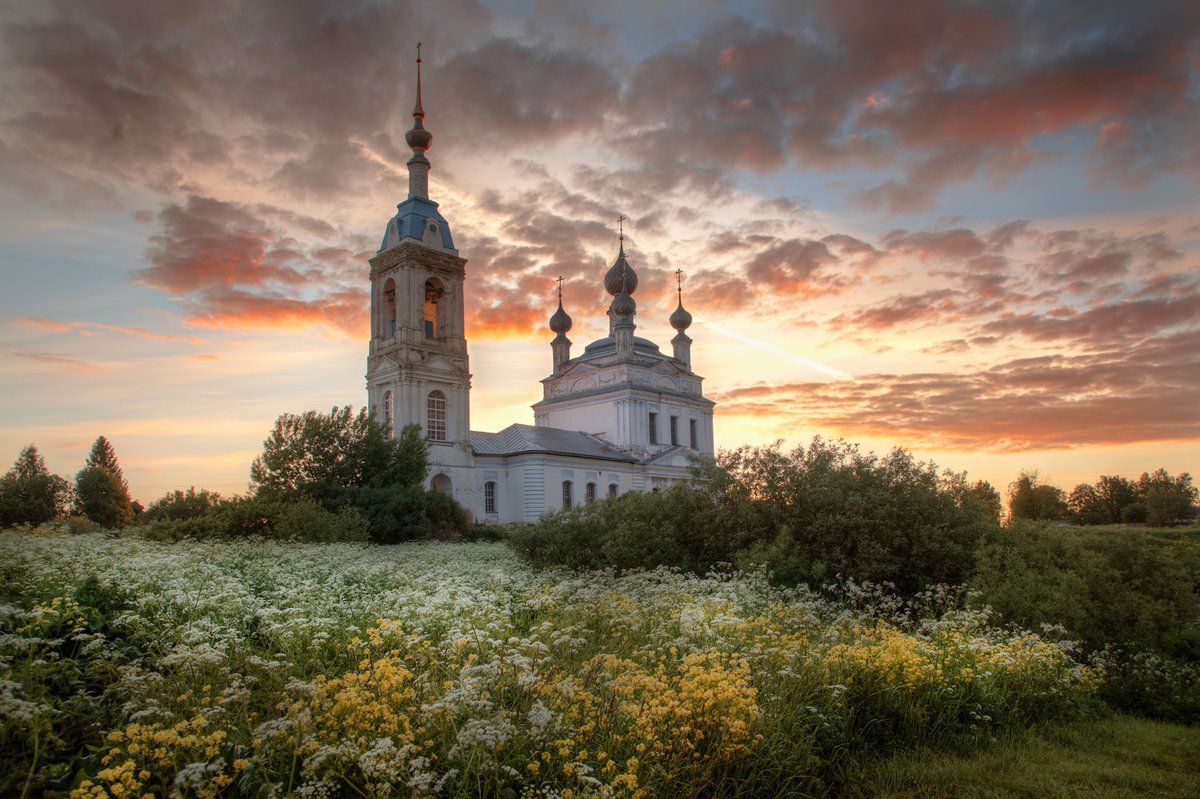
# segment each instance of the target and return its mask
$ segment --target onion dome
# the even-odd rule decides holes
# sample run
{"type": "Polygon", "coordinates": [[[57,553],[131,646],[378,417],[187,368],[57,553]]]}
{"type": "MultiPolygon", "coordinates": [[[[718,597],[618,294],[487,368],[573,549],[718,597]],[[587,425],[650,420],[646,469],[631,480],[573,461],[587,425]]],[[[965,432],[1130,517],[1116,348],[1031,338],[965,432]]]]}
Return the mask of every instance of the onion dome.
{"type": "Polygon", "coordinates": [[[405,140],[409,147],[415,150],[425,150],[430,148],[432,140],[432,134],[423,128],[423,120],[425,116],[422,105],[421,80],[421,69],[420,44],[418,44],[417,73],[417,93],[415,106],[413,111],[414,123],[413,128],[406,132],[405,140]]]}
{"type": "Polygon", "coordinates": [[[615,315],[620,316],[632,316],[636,311],[636,303],[628,291],[622,291],[615,296],[609,310],[615,315]]]}
{"type": "Polygon", "coordinates": [[[549,321],[549,326],[552,332],[561,335],[566,334],[571,328],[573,323],[571,318],[564,310],[560,299],[558,309],[552,316],[549,321]]]}
{"type": "Polygon", "coordinates": [[[669,322],[672,328],[680,332],[685,331],[692,323],[693,319],[691,314],[682,306],[681,297],[677,309],[673,312],[669,318],[669,322]]]}
{"type": "Polygon", "coordinates": [[[605,288],[611,295],[615,296],[623,292],[632,295],[637,288],[638,280],[636,273],[627,261],[622,245],[618,257],[604,278],[605,288]]]}

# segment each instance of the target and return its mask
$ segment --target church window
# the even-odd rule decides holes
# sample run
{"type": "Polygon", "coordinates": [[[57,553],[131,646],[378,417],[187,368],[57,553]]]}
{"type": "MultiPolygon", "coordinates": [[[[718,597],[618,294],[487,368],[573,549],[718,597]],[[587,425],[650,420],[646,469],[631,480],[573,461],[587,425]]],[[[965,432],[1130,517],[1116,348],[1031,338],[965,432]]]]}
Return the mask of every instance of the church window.
{"type": "Polygon", "coordinates": [[[440,391],[435,390],[428,395],[427,402],[427,438],[432,441],[446,441],[446,395],[440,391]]]}
{"type": "Polygon", "coordinates": [[[614,497],[618,496],[619,487],[617,483],[610,483],[608,489],[608,494],[610,497],[614,497]]]}
{"type": "Polygon", "coordinates": [[[383,312],[383,325],[382,334],[386,337],[391,337],[395,336],[396,330],[396,288],[394,280],[390,278],[385,283],[384,291],[383,312]]]}
{"type": "Polygon", "coordinates": [[[693,450],[698,448],[697,423],[695,419],[689,419],[689,430],[690,446],[693,450]]]}
{"type": "Polygon", "coordinates": [[[443,334],[440,323],[439,308],[443,298],[444,290],[440,282],[435,279],[426,280],[425,287],[424,314],[424,332],[426,337],[433,338],[443,334]]]}
{"type": "Polygon", "coordinates": [[[497,513],[496,492],[496,482],[489,481],[484,483],[484,496],[485,512],[493,514],[497,513]]]}
{"type": "Polygon", "coordinates": [[[394,437],[394,403],[392,391],[386,391],[383,400],[383,412],[387,438],[390,440],[394,437]]]}
{"type": "Polygon", "coordinates": [[[573,503],[573,482],[569,480],[565,480],[562,484],[562,506],[564,510],[572,508],[573,503]]]}
{"type": "Polygon", "coordinates": [[[672,446],[678,446],[679,442],[678,437],[678,416],[670,416],[670,442],[672,446]]]}
{"type": "Polygon", "coordinates": [[[596,483],[592,482],[588,482],[586,485],[585,496],[586,502],[590,503],[595,501],[596,497],[596,483]]]}
{"type": "Polygon", "coordinates": [[[658,414],[654,412],[650,412],[648,416],[649,438],[649,444],[658,444],[657,419],[658,414]]]}

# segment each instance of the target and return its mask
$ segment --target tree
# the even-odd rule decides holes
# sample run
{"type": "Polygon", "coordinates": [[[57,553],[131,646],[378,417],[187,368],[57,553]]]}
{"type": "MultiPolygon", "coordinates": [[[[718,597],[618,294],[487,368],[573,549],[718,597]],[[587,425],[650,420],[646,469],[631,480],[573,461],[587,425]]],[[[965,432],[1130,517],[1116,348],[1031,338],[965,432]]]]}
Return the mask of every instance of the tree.
{"type": "Polygon", "coordinates": [[[69,504],[71,487],[67,480],[49,472],[43,458],[33,443],[23,449],[11,470],[0,479],[0,528],[21,524],[38,525],[55,518],[64,515],[69,504]]]}
{"type": "Polygon", "coordinates": [[[1017,480],[1010,484],[1008,489],[1009,509],[1011,519],[1040,520],[1059,520],[1067,517],[1068,507],[1064,493],[1061,488],[1040,482],[1037,470],[1026,470],[1021,472],[1017,480]]]}
{"type": "Polygon", "coordinates": [[[112,528],[122,527],[133,518],[133,508],[128,487],[111,443],[103,436],[99,436],[94,443],[83,469],[77,474],[75,484],[75,510],[98,524],[112,528]]]}
{"type": "Polygon", "coordinates": [[[113,445],[102,435],[96,439],[85,463],[85,467],[104,468],[113,473],[122,484],[126,484],[113,445]]]}
{"type": "Polygon", "coordinates": [[[124,527],[134,515],[127,488],[117,475],[107,468],[96,466],[87,466],[76,475],[75,490],[75,512],[105,527],[112,528],[124,527]]]}
{"type": "Polygon", "coordinates": [[[1080,483],[1073,488],[1068,498],[1068,506],[1071,519],[1074,523],[1084,525],[1105,524],[1114,521],[1111,517],[1109,511],[1096,487],[1089,483],[1080,483]]]}
{"type": "Polygon", "coordinates": [[[1163,526],[1194,518],[1197,498],[1197,489],[1193,486],[1190,474],[1185,472],[1174,478],[1163,469],[1159,469],[1152,473],[1143,473],[1137,483],[1138,494],[1147,511],[1147,522],[1153,526],[1163,526]]]}
{"type": "Polygon", "coordinates": [[[282,414],[264,443],[262,455],[255,459],[251,467],[251,478],[256,493],[261,496],[290,497],[307,496],[327,504],[336,500],[346,489],[367,486],[414,485],[422,482],[428,467],[427,446],[418,426],[410,425],[394,440],[388,438],[386,428],[369,417],[365,406],[355,415],[350,405],[343,408],[334,407],[328,415],[311,410],[299,415],[282,414]]]}

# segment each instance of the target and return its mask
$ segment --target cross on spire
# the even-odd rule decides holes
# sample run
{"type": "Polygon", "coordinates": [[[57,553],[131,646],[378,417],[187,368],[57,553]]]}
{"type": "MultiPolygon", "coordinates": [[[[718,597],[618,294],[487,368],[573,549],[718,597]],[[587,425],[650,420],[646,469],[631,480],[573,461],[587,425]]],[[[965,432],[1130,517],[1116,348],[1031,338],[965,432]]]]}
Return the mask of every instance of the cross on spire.
{"type": "Polygon", "coordinates": [[[557,279],[557,292],[558,298],[561,305],[562,293],[562,286],[564,279],[561,275],[557,279]]]}
{"type": "Polygon", "coordinates": [[[628,219],[624,215],[620,215],[617,221],[619,228],[619,241],[623,246],[623,223],[628,219]]]}
{"type": "Polygon", "coordinates": [[[677,278],[677,293],[681,302],[682,286],[682,277],[683,271],[681,268],[674,271],[677,278]]]}

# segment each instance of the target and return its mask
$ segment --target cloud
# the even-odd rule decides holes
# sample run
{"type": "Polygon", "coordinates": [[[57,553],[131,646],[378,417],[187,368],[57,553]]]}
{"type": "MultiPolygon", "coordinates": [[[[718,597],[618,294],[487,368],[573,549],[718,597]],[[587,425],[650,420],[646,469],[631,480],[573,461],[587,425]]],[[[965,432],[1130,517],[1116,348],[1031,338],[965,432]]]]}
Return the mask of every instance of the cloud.
{"type": "Polygon", "coordinates": [[[157,214],[158,232],[150,237],[145,256],[152,265],[133,274],[141,283],[182,297],[186,322],[205,327],[290,328],[316,324],[357,338],[366,332],[369,296],[365,290],[364,255],[353,250],[327,223],[260,203],[253,206],[193,195],[182,204],[171,203],[157,214]],[[308,243],[303,245],[292,233],[299,228],[308,243]],[[314,241],[316,234],[326,234],[332,241],[314,241]]]}
{"type": "Polygon", "coordinates": [[[91,335],[104,332],[113,332],[152,340],[179,341],[198,346],[207,343],[204,339],[193,336],[159,333],[144,329],[98,323],[70,322],[33,317],[22,317],[15,321],[60,333],[80,333],[84,335],[91,335]]]}
{"type": "Polygon", "coordinates": [[[3,355],[10,358],[15,358],[39,364],[60,367],[65,367],[68,371],[84,373],[90,373],[104,371],[96,363],[63,353],[47,351],[31,350],[21,347],[9,345],[5,345],[3,349],[3,355]]]}
{"type": "Polygon", "coordinates": [[[368,311],[370,298],[368,291],[357,289],[330,292],[313,301],[271,293],[251,293],[234,289],[207,291],[189,305],[188,322],[197,326],[217,328],[276,329],[298,329],[312,327],[324,327],[354,338],[366,338],[369,330],[368,311]]]}
{"type": "Polygon", "coordinates": [[[713,394],[725,414],[778,419],[781,430],[821,429],[846,437],[876,437],[906,442],[906,446],[1001,452],[1200,439],[1200,406],[1193,400],[1200,388],[1200,332],[1190,331],[1143,341],[1135,346],[1076,356],[1054,355],[1005,361],[984,369],[940,373],[872,374],[828,383],[756,384],[713,394]]]}

